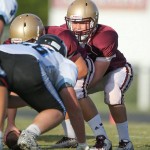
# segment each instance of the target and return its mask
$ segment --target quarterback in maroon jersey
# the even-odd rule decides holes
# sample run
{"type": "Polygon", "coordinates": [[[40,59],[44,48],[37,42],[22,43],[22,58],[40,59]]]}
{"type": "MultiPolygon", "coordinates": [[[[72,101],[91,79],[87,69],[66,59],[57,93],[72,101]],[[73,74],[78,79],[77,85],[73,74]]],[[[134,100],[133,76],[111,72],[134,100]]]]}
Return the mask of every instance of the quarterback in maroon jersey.
{"type": "MultiPolygon", "coordinates": [[[[82,50],[87,52],[89,56],[93,59],[95,67],[95,72],[94,77],[92,81],[89,86],[89,93],[94,93],[98,91],[104,91],[104,101],[108,106],[110,110],[112,116],[116,124],[117,129],[119,137],[119,141],[118,150],[134,150],[133,145],[130,139],[128,129],[128,124],[125,104],[124,103],[124,95],[126,91],[129,87],[133,78],[133,72],[131,64],[129,64],[124,56],[118,49],[118,35],[116,31],[112,28],[108,26],[102,24],[98,24],[99,12],[97,6],[90,0],[75,0],[69,5],[65,19],[66,20],[66,24],[60,26],[72,31],[75,35],[79,42],[82,47],[82,50]]],[[[102,134],[96,137],[96,143],[94,147],[102,149],[103,148],[108,150],[112,148],[106,142],[107,137],[102,134]]]]}

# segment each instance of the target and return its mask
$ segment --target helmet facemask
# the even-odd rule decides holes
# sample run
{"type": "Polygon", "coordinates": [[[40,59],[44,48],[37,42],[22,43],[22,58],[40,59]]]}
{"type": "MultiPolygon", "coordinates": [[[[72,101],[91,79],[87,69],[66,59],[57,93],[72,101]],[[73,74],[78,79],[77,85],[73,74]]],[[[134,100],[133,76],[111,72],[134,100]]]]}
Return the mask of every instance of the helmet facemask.
{"type": "Polygon", "coordinates": [[[97,27],[98,22],[99,12],[97,7],[92,0],[76,0],[72,2],[68,8],[66,17],[65,18],[68,29],[72,31],[75,35],[77,39],[78,39],[80,43],[88,43],[91,37],[95,31],[97,27]],[[76,28],[75,26],[72,25],[77,23],[82,26],[80,26],[76,28]],[[85,28],[84,26],[85,24],[85,28]]]}
{"type": "Polygon", "coordinates": [[[94,20],[91,18],[76,19],[72,19],[71,17],[69,18],[65,17],[67,28],[72,31],[80,43],[87,43],[90,39],[90,38],[95,30],[96,29],[96,25],[94,20]],[[72,27],[73,22],[75,25],[76,23],[83,24],[89,24],[89,28],[88,28],[84,30],[74,30],[72,27]]]}

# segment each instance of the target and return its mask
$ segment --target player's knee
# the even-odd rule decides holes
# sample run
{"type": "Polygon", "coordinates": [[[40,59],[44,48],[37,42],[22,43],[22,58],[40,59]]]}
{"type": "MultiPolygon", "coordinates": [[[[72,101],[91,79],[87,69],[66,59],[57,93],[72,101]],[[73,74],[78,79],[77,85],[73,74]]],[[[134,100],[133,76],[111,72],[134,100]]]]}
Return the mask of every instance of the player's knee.
{"type": "Polygon", "coordinates": [[[117,105],[122,103],[121,99],[122,101],[122,97],[121,94],[113,93],[115,94],[109,93],[105,93],[105,103],[108,105],[117,105]]]}

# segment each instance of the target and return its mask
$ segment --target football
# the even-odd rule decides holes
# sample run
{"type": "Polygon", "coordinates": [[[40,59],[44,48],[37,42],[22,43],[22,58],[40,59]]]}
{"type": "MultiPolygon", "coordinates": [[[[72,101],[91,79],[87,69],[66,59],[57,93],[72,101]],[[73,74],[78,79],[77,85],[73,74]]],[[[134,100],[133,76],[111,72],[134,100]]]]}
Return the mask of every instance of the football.
{"type": "Polygon", "coordinates": [[[17,145],[17,143],[19,136],[21,132],[20,130],[20,133],[18,133],[15,131],[11,131],[7,134],[5,143],[9,149],[16,150],[21,150],[17,145]]]}

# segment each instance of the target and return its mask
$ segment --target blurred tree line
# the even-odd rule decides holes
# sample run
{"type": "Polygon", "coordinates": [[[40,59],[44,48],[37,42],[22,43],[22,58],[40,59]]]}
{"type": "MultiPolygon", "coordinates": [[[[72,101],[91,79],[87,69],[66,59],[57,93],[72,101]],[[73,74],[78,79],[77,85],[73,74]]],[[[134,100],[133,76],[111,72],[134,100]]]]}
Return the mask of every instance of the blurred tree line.
{"type": "Polygon", "coordinates": [[[45,26],[46,24],[47,26],[48,20],[48,13],[49,1],[51,0],[17,0],[18,2],[18,8],[17,15],[15,16],[25,13],[32,13],[40,17],[42,20],[45,26]]]}

